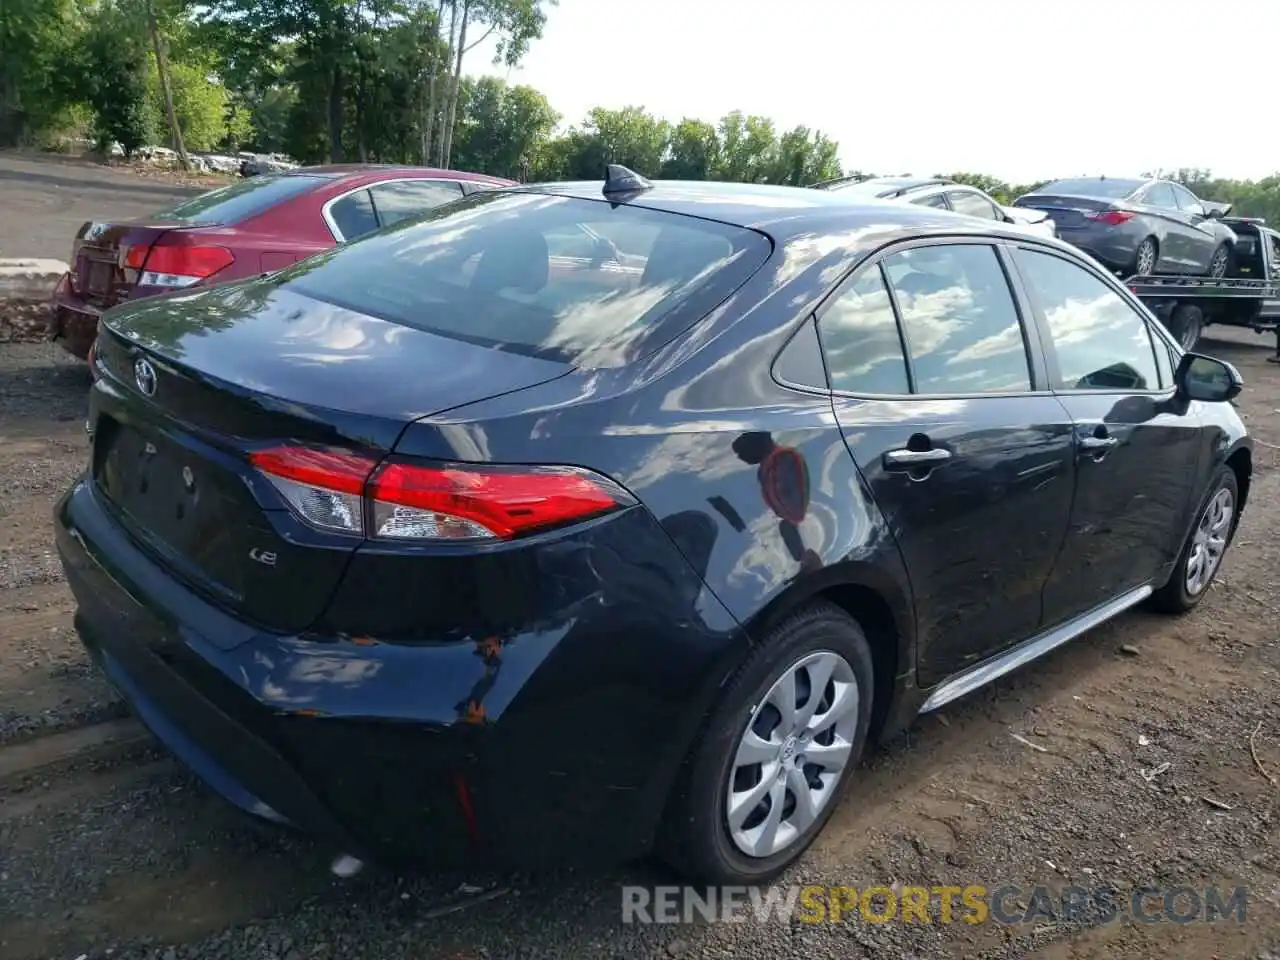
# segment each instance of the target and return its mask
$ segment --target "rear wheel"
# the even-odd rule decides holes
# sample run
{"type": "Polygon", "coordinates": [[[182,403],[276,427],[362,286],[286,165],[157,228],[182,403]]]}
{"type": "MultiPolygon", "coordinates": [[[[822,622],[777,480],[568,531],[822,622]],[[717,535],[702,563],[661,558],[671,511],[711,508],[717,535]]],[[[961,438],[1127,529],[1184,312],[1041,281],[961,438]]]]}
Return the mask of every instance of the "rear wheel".
{"type": "Polygon", "coordinates": [[[1152,596],[1153,605],[1167,613],[1181,613],[1191,610],[1203,599],[1220,568],[1231,539],[1239,505],[1239,489],[1234,471],[1226,465],[1220,467],[1209,487],[1209,493],[1202,503],[1196,523],[1178,559],[1168,582],[1152,596]]]}
{"type": "Polygon", "coordinates": [[[1221,244],[1214,252],[1209,265],[1208,274],[1210,278],[1220,279],[1226,276],[1230,265],[1231,250],[1227,244],[1221,244]]]}
{"type": "Polygon", "coordinates": [[[663,857],[684,874],[714,884],[751,884],[767,882],[800,857],[825,825],[860,759],[869,726],[874,688],[871,652],[862,629],[844,611],[828,603],[814,603],[789,616],[758,645],[732,681],[693,750],[669,812],[662,841],[663,857]]]}
{"type": "Polygon", "coordinates": [[[1153,237],[1147,237],[1140,243],[1135,253],[1133,270],[1136,276],[1148,276],[1154,273],[1158,259],[1158,243],[1153,237]]]}
{"type": "Polygon", "coordinates": [[[1177,340],[1184,352],[1191,352],[1198,342],[1202,334],[1204,326],[1203,313],[1200,308],[1192,304],[1184,304],[1179,306],[1172,312],[1167,327],[1177,340]]]}

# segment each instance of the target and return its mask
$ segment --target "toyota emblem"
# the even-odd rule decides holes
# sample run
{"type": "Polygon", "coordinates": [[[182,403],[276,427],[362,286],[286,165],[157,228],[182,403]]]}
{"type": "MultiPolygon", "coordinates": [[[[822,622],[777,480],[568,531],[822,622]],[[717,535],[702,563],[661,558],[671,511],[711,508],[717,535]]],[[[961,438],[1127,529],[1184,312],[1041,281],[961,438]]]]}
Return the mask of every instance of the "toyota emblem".
{"type": "Polygon", "coordinates": [[[142,394],[149,397],[155,395],[157,384],[157,376],[154,368],[146,358],[138,358],[135,362],[134,366],[135,380],[138,388],[142,394]]]}

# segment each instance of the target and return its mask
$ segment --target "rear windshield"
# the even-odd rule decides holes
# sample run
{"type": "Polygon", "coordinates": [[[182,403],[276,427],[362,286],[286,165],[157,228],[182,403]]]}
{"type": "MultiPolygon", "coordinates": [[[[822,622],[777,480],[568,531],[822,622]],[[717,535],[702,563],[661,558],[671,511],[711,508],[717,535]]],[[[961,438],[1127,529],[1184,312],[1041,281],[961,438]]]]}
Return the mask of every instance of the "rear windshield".
{"type": "Polygon", "coordinates": [[[1143,185],[1146,181],[1138,180],[1123,180],[1092,178],[1062,180],[1047,184],[1035,190],[1033,195],[1058,195],[1094,197],[1112,199],[1121,199],[1128,196],[1143,185]]]}
{"type": "Polygon", "coordinates": [[[747,229],[629,205],[527,192],[485,192],[432,211],[423,219],[406,221],[309,259],[277,275],[277,282],[294,292],[410,327],[502,349],[581,366],[621,366],[663,343],[706,314],[744,282],[770,256],[771,244],[767,237],[747,229]]]}
{"type": "Polygon", "coordinates": [[[291,174],[269,174],[245,179],[230,185],[207,192],[156,213],[155,218],[184,220],[201,224],[229,224],[238,222],[261,213],[278,203],[306,192],[327,182],[327,178],[315,176],[291,174]]]}

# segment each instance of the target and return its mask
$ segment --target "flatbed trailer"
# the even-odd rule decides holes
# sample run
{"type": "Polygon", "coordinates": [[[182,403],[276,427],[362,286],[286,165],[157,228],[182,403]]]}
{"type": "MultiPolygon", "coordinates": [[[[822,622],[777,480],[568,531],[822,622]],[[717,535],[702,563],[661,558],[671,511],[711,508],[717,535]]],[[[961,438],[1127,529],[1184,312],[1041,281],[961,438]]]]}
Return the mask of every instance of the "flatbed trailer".
{"type": "Polygon", "coordinates": [[[1162,275],[1134,276],[1124,280],[1129,289],[1153,312],[1186,350],[1193,349],[1205,326],[1216,323],[1252,329],[1259,333],[1272,332],[1276,337],[1276,351],[1271,360],[1280,364],[1280,232],[1268,227],[1262,218],[1224,217],[1221,221],[1231,227],[1237,237],[1227,277],[1219,278],[1162,275]]]}
{"type": "Polygon", "coordinates": [[[1205,327],[1214,323],[1250,328],[1260,333],[1273,332],[1277,337],[1275,358],[1280,363],[1280,283],[1272,279],[1210,278],[1154,276],[1129,277],[1124,283],[1171,332],[1185,350],[1193,349],[1205,327]]]}

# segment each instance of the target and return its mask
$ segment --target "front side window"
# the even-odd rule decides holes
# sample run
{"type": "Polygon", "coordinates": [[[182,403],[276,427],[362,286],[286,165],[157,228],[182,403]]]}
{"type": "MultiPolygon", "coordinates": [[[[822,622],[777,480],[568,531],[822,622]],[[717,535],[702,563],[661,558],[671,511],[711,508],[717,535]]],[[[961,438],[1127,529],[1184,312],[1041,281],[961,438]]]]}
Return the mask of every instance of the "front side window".
{"type": "Polygon", "coordinates": [[[993,204],[984,197],[972,191],[954,191],[949,194],[951,206],[955,212],[988,220],[1001,220],[993,204]]]}
{"type": "Polygon", "coordinates": [[[948,205],[944,194],[939,193],[912,200],[912,204],[943,209],[948,209],[948,205]]]}
{"type": "Polygon", "coordinates": [[[1019,248],[1015,254],[1030,296],[1044,312],[1059,370],[1055,388],[1069,390],[1094,390],[1116,392],[1159,390],[1160,380],[1147,320],[1115,291],[1084,268],[1055,255],[1019,248]]]}
{"type": "Polygon", "coordinates": [[[420,218],[408,219],[283,271],[276,281],[301,294],[409,327],[519,353],[591,367],[624,365],[650,344],[661,344],[702,317],[760,268],[771,252],[770,240],[753,230],[631,205],[537,193],[485,191],[429,211],[420,218]],[[550,248],[555,237],[575,230],[607,238],[626,238],[632,251],[647,240],[643,253],[628,252],[623,259],[574,263],[553,259],[550,248]]]}
{"type": "Polygon", "coordinates": [[[1201,202],[1190,190],[1178,184],[1169,184],[1174,194],[1179,207],[1183,212],[1195,215],[1202,215],[1206,212],[1201,202]]]}
{"type": "Polygon", "coordinates": [[[825,309],[819,321],[819,330],[827,361],[829,381],[833,389],[860,395],[904,395],[910,393],[908,374],[899,331],[891,300],[879,266],[873,265],[864,269],[825,309]]]}
{"type": "Polygon", "coordinates": [[[433,208],[463,197],[461,186],[455,181],[446,182],[422,180],[380,183],[370,189],[381,226],[387,226],[405,219],[418,216],[433,208]]]}
{"type": "Polygon", "coordinates": [[[995,248],[984,244],[947,244],[912,248],[889,255],[883,262],[898,302],[914,374],[917,394],[970,394],[1026,391],[1032,387],[1023,330],[1013,297],[995,248]]]}

